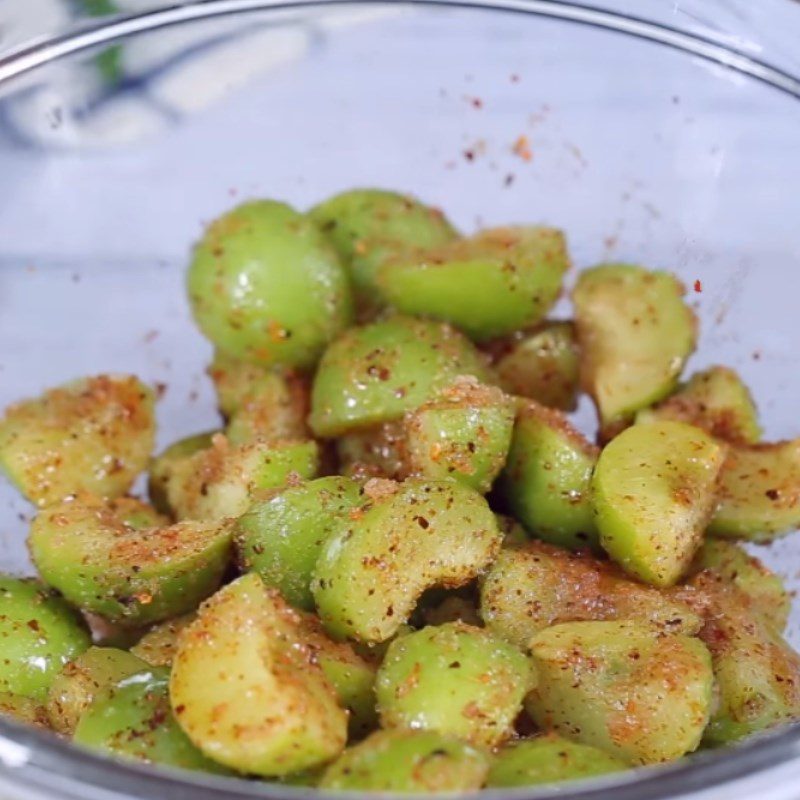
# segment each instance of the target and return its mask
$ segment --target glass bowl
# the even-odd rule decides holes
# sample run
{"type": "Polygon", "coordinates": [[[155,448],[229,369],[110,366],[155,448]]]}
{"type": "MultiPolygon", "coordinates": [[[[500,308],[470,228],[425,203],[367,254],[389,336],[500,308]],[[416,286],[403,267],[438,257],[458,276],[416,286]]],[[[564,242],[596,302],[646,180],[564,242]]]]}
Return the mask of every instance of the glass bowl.
{"type": "MultiPolygon", "coordinates": [[[[444,208],[462,229],[507,222],[542,222],[565,228],[578,267],[604,260],[628,260],[675,271],[684,279],[702,322],[701,345],[689,369],[722,362],[738,369],[757,395],[769,440],[799,434],[800,342],[795,281],[800,259],[800,54],[800,6],[790,0],[650,1],[614,0],[593,8],[554,0],[445,0],[408,3],[224,0],[176,4],[118,0],[123,16],[75,21],[63,0],[29,0],[3,12],[0,72],[0,405],[79,375],[109,371],[135,372],[161,388],[159,444],[212,426],[216,418],[205,368],[211,350],[191,324],[182,284],[189,246],[206,222],[231,205],[252,196],[280,197],[302,209],[345,187],[371,185],[408,191],[444,208]]],[[[306,797],[310,790],[190,775],[107,761],[46,736],[0,720],[0,795],[5,798],[220,800],[225,797],[306,797]]],[[[791,727],[725,751],[700,753],[678,764],[558,789],[503,791],[502,797],[646,798],[791,798],[800,795],[800,728],[791,727]]],[[[0,488],[0,569],[28,570],[24,538],[31,511],[5,483],[0,488]]],[[[760,554],[797,588],[800,550],[791,536],[760,554]]],[[[800,646],[800,613],[794,613],[788,636],[800,646]]],[[[584,404],[577,421],[588,426],[592,415],[584,404]]]]}

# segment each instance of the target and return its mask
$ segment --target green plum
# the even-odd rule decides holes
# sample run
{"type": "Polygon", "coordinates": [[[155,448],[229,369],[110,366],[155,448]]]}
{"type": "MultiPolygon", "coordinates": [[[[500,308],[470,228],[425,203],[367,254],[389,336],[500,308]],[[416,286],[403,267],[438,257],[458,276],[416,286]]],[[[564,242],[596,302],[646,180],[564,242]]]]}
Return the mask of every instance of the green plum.
{"type": "Polygon", "coordinates": [[[352,297],[346,271],[334,249],[312,221],[283,203],[262,200],[246,203],[225,214],[210,225],[194,250],[187,278],[189,297],[196,322],[205,335],[226,355],[264,366],[277,365],[300,368],[312,368],[327,344],[352,321],[352,297]]]}
{"type": "Polygon", "coordinates": [[[379,290],[390,305],[404,313],[428,317],[453,324],[475,340],[482,341],[506,335],[540,322],[558,298],[564,276],[570,264],[563,232],[551,228],[517,226],[484,230],[469,238],[461,239],[432,248],[394,256],[383,263],[378,272],[379,290]]]}
{"type": "Polygon", "coordinates": [[[648,624],[660,631],[696,634],[702,625],[702,619],[686,604],[657,589],[630,580],[614,565],[585,554],[578,555],[543,543],[533,541],[521,546],[506,546],[483,578],[481,585],[481,617],[493,633],[522,648],[526,647],[534,635],[555,624],[578,621],[633,620],[648,624]]]}
{"type": "Polygon", "coordinates": [[[487,788],[505,788],[555,783],[560,781],[584,779],[621,771],[627,768],[626,762],[595,747],[577,743],[552,733],[510,743],[499,750],[492,762],[487,780],[487,788]]]}
{"type": "Polygon", "coordinates": [[[193,611],[189,613],[158,623],[149,629],[130,649],[131,653],[151,666],[162,666],[171,667],[177,645],[178,638],[181,631],[195,620],[196,615],[193,611]]]}
{"type": "Polygon", "coordinates": [[[114,622],[130,626],[152,623],[189,611],[218,587],[231,556],[231,527],[229,523],[180,522],[173,525],[151,526],[149,519],[135,520],[127,511],[130,505],[145,505],[133,500],[104,501],[85,495],[41,511],[33,521],[29,541],[32,558],[43,579],[78,607],[100,615],[114,622]]]}
{"type": "Polygon", "coordinates": [[[327,629],[337,638],[349,637],[376,643],[391,638],[410,617],[422,592],[434,586],[455,587],[466,584],[490,564],[500,547],[502,536],[495,517],[480,494],[452,481],[441,482],[410,479],[401,484],[383,480],[373,480],[366,485],[364,503],[351,511],[348,523],[327,538],[317,563],[312,588],[320,616],[327,629]]]}
{"type": "Polygon", "coordinates": [[[315,477],[319,466],[319,446],[312,440],[289,440],[271,443],[258,441],[249,444],[233,445],[223,434],[213,437],[211,446],[182,459],[172,465],[166,489],[168,502],[178,519],[218,521],[244,514],[259,492],[281,488],[290,482],[315,477]]]}
{"type": "Polygon", "coordinates": [[[325,477],[288,488],[268,499],[254,503],[246,514],[237,521],[234,537],[237,543],[240,563],[245,570],[257,572],[267,585],[280,589],[284,598],[294,606],[308,610],[314,610],[314,600],[310,587],[318,556],[329,535],[349,523],[349,512],[363,503],[362,488],[358,483],[346,477],[325,477]]]}
{"type": "Polygon", "coordinates": [[[735,371],[727,367],[715,366],[696,374],[675,393],[651,409],[646,409],[637,413],[637,421],[656,418],[682,421],[702,428],[717,438],[734,443],[755,444],[761,437],[761,429],[758,419],[758,413],[749,390],[735,371]]]}
{"type": "Polygon", "coordinates": [[[522,702],[533,682],[530,664],[520,650],[485,630],[459,622],[452,622],[437,626],[430,626],[402,637],[391,644],[378,671],[376,693],[382,725],[386,728],[397,727],[414,730],[429,730],[464,739],[480,746],[492,747],[512,735],[514,721],[522,708],[522,702]]]}
{"type": "Polygon", "coordinates": [[[499,358],[495,366],[502,388],[511,394],[529,398],[545,406],[571,412],[576,409],[579,384],[580,357],[574,323],[568,322],[549,322],[512,343],[510,349],[499,358]]]}
{"type": "Polygon", "coordinates": [[[51,727],[46,707],[29,697],[7,692],[0,692],[0,718],[4,717],[27,725],[47,730],[51,727]]]}
{"type": "Polygon", "coordinates": [[[318,436],[331,437],[401,418],[405,412],[417,408],[460,375],[470,375],[491,384],[488,368],[479,353],[465,337],[445,324],[397,316],[365,326],[348,330],[329,347],[321,361],[312,390],[310,426],[318,436]]]}
{"type": "Polygon", "coordinates": [[[673,275],[628,264],[606,264],[582,272],[572,295],[581,354],[581,381],[584,389],[595,401],[602,425],[607,429],[629,420],[637,411],[662,399],[673,390],[687,358],[695,348],[697,335],[695,317],[683,299],[684,289],[673,275]]]}
{"type": "Polygon", "coordinates": [[[377,284],[378,267],[387,259],[423,248],[443,245],[456,239],[458,234],[440,210],[426,205],[411,196],[378,189],[354,189],[335,195],[313,208],[308,214],[329,238],[349,270],[356,296],[363,314],[369,314],[380,308],[383,303],[377,284]]]}
{"type": "Polygon", "coordinates": [[[163,668],[148,668],[122,678],[99,694],[82,714],[73,738],[75,743],[119,758],[206,772],[226,774],[225,770],[204,756],[191,742],[175,721],[169,702],[169,671],[163,668]]]}
{"type": "Polygon", "coordinates": [[[51,684],[65,664],[85,651],[90,645],[89,633],[76,614],[65,602],[36,581],[0,575],[0,636],[3,656],[0,660],[0,691],[40,701],[45,701],[51,684]]]}
{"type": "Polygon", "coordinates": [[[134,377],[126,375],[100,375],[78,380],[50,390],[39,398],[20,402],[8,408],[0,426],[0,466],[17,488],[32,502],[41,507],[54,503],[73,493],[87,491],[111,498],[124,495],[147,464],[155,440],[154,392],[134,377]]]}
{"type": "Polygon", "coordinates": [[[719,478],[718,505],[709,525],[709,533],[716,536],[760,542],[768,542],[800,527],[800,438],[788,441],[750,445],[731,445],[719,478]]]}
{"type": "Polygon", "coordinates": [[[764,617],[748,595],[715,572],[703,572],[693,579],[691,589],[698,593],[697,600],[706,617],[706,625],[700,633],[712,656],[717,699],[703,740],[710,745],[728,744],[768,729],[800,720],[800,657],[764,617]]]}
{"type": "Polygon", "coordinates": [[[217,350],[208,371],[217,393],[219,409],[227,420],[226,435],[233,444],[243,444],[259,440],[272,441],[307,438],[308,430],[306,424],[309,402],[309,382],[303,375],[293,371],[262,367],[229,357],[217,350]]]}
{"type": "Polygon", "coordinates": [[[599,450],[574,429],[562,413],[528,401],[519,407],[505,468],[498,482],[498,491],[508,505],[508,509],[536,538],[574,549],[589,547],[598,549],[599,545],[591,498],[590,485],[599,450]]]}
{"type": "Polygon", "coordinates": [[[171,480],[174,466],[186,458],[210,447],[214,436],[218,432],[204,432],[187,437],[175,442],[156,457],[151,460],[148,472],[148,495],[151,502],[158,511],[164,514],[172,514],[168,498],[168,487],[171,480]]]}
{"type": "Polygon", "coordinates": [[[511,441],[515,412],[514,401],[497,388],[483,385],[472,379],[460,378],[430,401],[406,415],[407,442],[406,446],[409,469],[413,474],[436,480],[451,478],[482,493],[487,493],[505,463],[511,441]]]}
{"type": "Polygon", "coordinates": [[[626,762],[638,765],[671,761],[697,749],[711,713],[713,675],[709,651],[700,640],[684,635],[663,635],[646,624],[628,621],[585,621],[556,625],[536,634],[530,645],[538,683],[526,700],[526,709],[537,725],[553,730],[571,740],[598,748],[626,762]]]}
{"type": "Polygon", "coordinates": [[[181,727],[206,756],[239,772],[267,777],[279,777],[315,767],[335,758],[344,748],[347,736],[347,713],[338,704],[336,693],[302,632],[302,618],[283,601],[276,590],[268,590],[256,573],[249,573],[223,588],[200,608],[197,619],[181,632],[170,678],[171,703],[181,727]]]}
{"type": "Polygon", "coordinates": [[[770,570],[758,559],[748,553],[736,543],[727,540],[708,538],[703,544],[696,556],[692,566],[692,571],[711,570],[726,581],[735,585],[750,601],[754,610],[779,633],[785,629],[791,609],[792,598],[781,577],[770,570]]]}
{"type": "Polygon", "coordinates": [[[488,769],[488,757],[483,751],[457,739],[450,738],[434,731],[382,730],[374,733],[363,742],[348,749],[326,769],[317,785],[321,789],[336,791],[403,793],[465,793],[480,789],[485,781],[488,769]]]}
{"type": "Polygon", "coordinates": [[[67,735],[73,734],[83,714],[95,698],[122,679],[147,669],[148,664],[130,653],[120,649],[104,647],[91,647],[86,651],[68,663],[56,677],[50,687],[47,706],[50,722],[54,730],[67,735]]]}
{"type": "Polygon", "coordinates": [[[602,450],[592,481],[593,498],[601,544],[611,557],[630,574],[646,583],[661,587],[673,585],[685,574],[702,541],[704,529],[711,518],[717,501],[717,479],[723,467],[726,449],[701,429],[683,423],[664,420],[633,426],[617,436],[602,450]]]}

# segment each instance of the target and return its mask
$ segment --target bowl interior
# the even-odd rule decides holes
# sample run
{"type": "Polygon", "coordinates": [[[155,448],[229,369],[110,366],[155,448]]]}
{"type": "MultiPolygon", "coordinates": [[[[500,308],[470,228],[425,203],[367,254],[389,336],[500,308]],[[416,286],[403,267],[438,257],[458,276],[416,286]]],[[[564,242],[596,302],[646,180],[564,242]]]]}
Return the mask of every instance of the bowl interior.
{"type": "MultiPolygon", "coordinates": [[[[216,424],[212,392],[203,371],[212,352],[190,321],[182,283],[190,246],[206,222],[228,207],[253,196],[284,199],[302,209],[336,191],[359,185],[405,190],[442,207],[462,230],[508,222],[552,224],[566,230],[577,269],[605,260],[632,261],[678,273],[701,320],[701,343],[688,371],[718,362],[734,366],[754,390],[768,440],[796,436],[800,365],[794,274],[800,261],[797,132],[800,128],[799,99],[727,67],[636,36],[534,14],[422,5],[363,3],[213,19],[124,39],[103,53],[62,61],[4,98],[0,112],[0,406],[82,374],[129,371],[161,386],[159,445],[216,424]]],[[[24,541],[31,510],[5,482],[0,487],[0,570],[27,569],[24,541]]],[[[800,548],[792,537],[758,553],[799,587],[800,548]]],[[[800,612],[794,612],[789,637],[800,646],[800,612]]],[[[586,430],[595,424],[587,402],[577,417],[586,430]]]]}

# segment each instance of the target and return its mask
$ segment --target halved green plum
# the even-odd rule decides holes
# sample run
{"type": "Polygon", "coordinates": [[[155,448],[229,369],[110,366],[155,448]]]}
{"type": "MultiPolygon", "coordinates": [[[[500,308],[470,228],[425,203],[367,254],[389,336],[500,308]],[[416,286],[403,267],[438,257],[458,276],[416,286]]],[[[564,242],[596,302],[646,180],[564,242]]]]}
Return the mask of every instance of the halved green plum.
{"type": "Polygon", "coordinates": [[[65,664],[85,651],[90,645],[89,633],[75,612],[66,603],[37,581],[0,575],[0,639],[2,650],[0,661],[0,691],[44,702],[51,684],[65,664]]]}
{"type": "Polygon", "coordinates": [[[513,735],[513,723],[522,708],[522,702],[533,682],[530,664],[521,651],[483,629],[457,622],[424,628],[402,637],[391,644],[378,671],[376,692],[382,727],[433,730],[487,747],[494,746],[513,735]]]}
{"type": "Polygon", "coordinates": [[[373,478],[383,478],[400,481],[409,476],[409,468],[407,450],[407,435],[404,420],[396,420],[345,434],[335,440],[335,444],[340,472],[344,475],[363,481],[373,478]]]}
{"type": "Polygon", "coordinates": [[[524,527],[515,519],[505,515],[495,514],[498,525],[504,536],[503,542],[504,548],[513,545],[523,545],[530,541],[530,536],[524,527]]]}
{"type": "Polygon", "coordinates": [[[593,497],[601,545],[625,571],[644,582],[659,587],[671,586],[684,575],[702,542],[703,533],[717,503],[716,484],[725,459],[726,448],[700,429],[680,422],[656,421],[629,428],[610,442],[601,453],[592,481],[593,497]]]}
{"type": "Polygon", "coordinates": [[[574,323],[569,322],[553,322],[543,324],[540,328],[513,343],[510,350],[501,356],[495,365],[501,387],[511,394],[531,399],[545,406],[567,411],[576,410],[579,385],[580,357],[574,323]]]}
{"type": "Polygon", "coordinates": [[[349,748],[327,768],[318,784],[318,788],[333,791],[411,793],[458,793],[475,791],[481,788],[486,778],[489,759],[483,751],[464,742],[433,731],[383,730],[374,733],[360,744],[349,748]]]}
{"type": "Polygon", "coordinates": [[[701,619],[689,606],[659,590],[630,580],[614,565],[584,554],[579,555],[534,540],[522,546],[505,546],[481,582],[481,617],[491,631],[521,648],[525,648],[535,634],[555,624],[579,621],[634,620],[664,632],[696,634],[702,625],[701,619]]]}
{"type": "Polygon", "coordinates": [[[220,217],[211,224],[194,250],[187,278],[187,287],[194,317],[201,330],[219,350],[229,356],[265,366],[278,365],[301,368],[312,368],[327,344],[351,323],[353,311],[350,285],[345,269],[333,247],[312,221],[283,203],[263,200],[245,203],[220,217]]]}
{"type": "Polygon", "coordinates": [[[168,498],[168,487],[171,480],[173,467],[187,457],[210,447],[214,436],[217,432],[204,432],[187,437],[173,443],[151,461],[148,473],[148,495],[151,502],[158,511],[164,514],[172,514],[168,498]]]}
{"type": "Polygon", "coordinates": [[[311,649],[313,658],[319,665],[335,692],[340,706],[349,711],[348,728],[351,739],[359,739],[378,727],[378,713],[376,704],[375,687],[377,664],[373,657],[358,653],[351,642],[332,640],[326,633],[318,617],[309,613],[299,613],[298,618],[299,632],[305,644],[311,649]]]}
{"type": "Polygon", "coordinates": [[[692,566],[693,570],[712,570],[726,581],[731,583],[749,598],[753,608],[779,633],[785,629],[791,609],[792,599],[781,577],[767,568],[760,560],[751,555],[736,543],[720,539],[708,538],[698,552],[692,566]]]}
{"type": "Polygon", "coordinates": [[[187,457],[173,464],[167,485],[167,498],[178,519],[216,521],[239,516],[245,513],[257,494],[262,491],[281,488],[291,482],[315,477],[319,466],[319,447],[313,440],[272,442],[259,442],[233,446],[224,435],[213,436],[211,447],[187,457]]]}
{"type": "Polygon", "coordinates": [[[493,760],[487,780],[487,788],[503,788],[546,784],[599,776],[628,769],[628,765],[623,761],[595,747],[577,743],[553,733],[548,733],[509,743],[499,750],[493,760]]]}
{"type": "Polygon", "coordinates": [[[717,574],[704,572],[692,580],[692,588],[699,593],[697,600],[706,617],[706,625],[701,634],[712,655],[717,698],[709,724],[704,733],[704,741],[713,745],[728,744],[765,730],[800,720],[800,657],[763,616],[751,598],[717,574]]]}
{"type": "Polygon", "coordinates": [[[674,394],[653,408],[640,411],[636,420],[648,421],[654,418],[681,421],[701,427],[712,435],[728,442],[750,444],[758,443],[762,432],[758,420],[758,414],[750,391],[735,371],[727,367],[715,366],[696,374],[674,394]]]}
{"type": "Polygon", "coordinates": [[[362,327],[352,328],[337,339],[324,354],[315,378],[312,393],[310,426],[318,436],[331,437],[401,418],[405,412],[418,407],[460,375],[470,375],[490,383],[488,369],[481,355],[464,336],[445,324],[398,316],[362,327]]]}
{"type": "Polygon", "coordinates": [[[266,588],[257,574],[250,573],[227,585],[199,609],[198,618],[181,633],[170,680],[171,704],[181,727],[206,756],[241,773],[277,777],[315,767],[335,758],[344,748],[347,736],[347,713],[338,704],[336,694],[316,658],[317,651],[308,644],[302,630],[302,618],[283,601],[277,591],[266,588]]]}
{"type": "Polygon", "coordinates": [[[364,503],[350,512],[349,523],[328,537],[317,563],[312,589],[320,616],[327,629],[336,637],[349,637],[368,642],[380,642],[390,638],[409,618],[422,591],[434,586],[456,587],[467,583],[490,565],[503,539],[495,518],[481,494],[453,481],[440,482],[410,479],[401,484],[383,480],[373,480],[366,485],[364,503]]]}
{"type": "Polygon", "coordinates": [[[628,264],[606,264],[582,272],[572,295],[581,354],[581,385],[594,399],[603,427],[610,427],[629,419],[639,410],[661,400],[673,390],[687,358],[696,347],[696,319],[683,299],[684,289],[673,275],[628,264]]]}
{"type": "Polygon", "coordinates": [[[119,680],[96,697],[82,715],[75,731],[73,742],[120,758],[193,770],[225,774],[226,770],[205,757],[192,743],[176,722],[170,706],[168,689],[169,683],[169,670],[162,668],[148,668],[119,680]]]}
{"type": "Polygon", "coordinates": [[[719,504],[709,526],[709,532],[716,536],[762,542],[767,542],[800,527],[800,438],[772,444],[736,445],[730,448],[719,479],[719,504]]]}
{"type": "Polygon", "coordinates": [[[0,692],[0,716],[28,725],[47,730],[51,727],[46,707],[29,697],[8,692],[0,692]]]}
{"type": "Polygon", "coordinates": [[[23,401],[8,408],[0,426],[0,466],[15,486],[32,502],[42,508],[78,491],[89,491],[105,497],[117,497],[127,492],[137,476],[146,466],[154,443],[155,431],[154,392],[132,375],[100,375],[74,381],[50,390],[39,398],[23,401]]]}
{"type": "Polygon", "coordinates": [[[472,237],[461,239],[436,247],[390,258],[379,269],[378,282],[381,295],[394,307],[404,313],[428,317],[453,324],[475,340],[482,341],[506,335],[537,323],[545,316],[560,294],[563,277],[570,265],[564,234],[554,228],[517,226],[484,230],[472,237]]]}
{"type": "Polygon", "coordinates": [[[397,257],[405,253],[445,244],[456,239],[458,234],[440,210],[426,205],[411,196],[379,189],[354,189],[335,195],[311,209],[309,215],[330,239],[343,261],[347,265],[361,311],[367,315],[384,305],[376,284],[378,267],[389,257],[397,257]]]}
{"type": "Polygon", "coordinates": [[[348,478],[335,476],[322,478],[285,489],[271,498],[255,502],[237,522],[234,535],[242,567],[247,571],[257,572],[268,586],[278,588],[286,600],[296,607],[310,610],[314,610],[314,600],[310,586],[319,554],[330,534],[349,523],[349,511],[363,503],[362,486],[348,478]]]}
{"type": "Polygon", "coordinates": [[[129,499],[105,502],[86,494],[41,511],[32,523],[29,542],[32,558],[42,578],[76,606],[128,626],[152,623],[189,611],[218,587],[231,556],[231,526],[226,523],[184,522],[152,528],[146,514],[139,520],[129,510],[145,504],[129,499]]]}
{"type": "Polygon", "coordinates": [[[407,435],[407,457],[409,469],[413,474],[436,480],[453,479],[482,493],[487,493],[505,463],[511,441],[515,412],[515,402],[498,388],[483,385],[472,379],[461,377],[431,400],[406,415],[405,424],[407,435]]]}
{"type": "Polygon", "coordinates": [[[226,435],[233,444],[244,444],[259,440],[272,441],[308,438],[306,419],[309,408],[309,381],[303,376],[290,370],[262,367],[229,357],[217,351],[208,371],[216,389],[220,411],[227,418],[226,435]]]}
{"type": "Polygon", "coordinates": [[[193,611],[189,613],[158,623],[148,630],[130,649],[131,653],[151,666],[162,666],[171,667],[177,647],[177,643],[180,632],[186,627],[193,622],[197,615],[193,611]]]}
{"type": "Polygon", "coordinates": [[[511,513],[537,538],[569,548],[599,547],[590,489],[592,474],[600,451],[574,429],[564,415],[557,411],[529,401],[519,406],[506,465],[498,482],[498,491],[506,502],[511,513]]]}
{"type": "Polygon", "coordinates": [[[526,700],[526,709],[539,726],[552,730],[574,741],[596,747],[631,764],[652,764],[674,760],[698,748],[711,711],[713,676],[709,651],[700,640],[682,635],[662,635],[641,622],[575,622],[553,626],[539,633],[530,643],[538,683],[526,700]]]}
{"type": "Polygon", "coordinates": [[[148,664],[134,655],[121,649],[104,647],[91,647],[86,651],[68,663],[56,677],[50,687],[47,706],[49,718],[54,730],[67,735],[73,734],[82,715],[95,698],[122,679],[147,669],[148,664]]]}

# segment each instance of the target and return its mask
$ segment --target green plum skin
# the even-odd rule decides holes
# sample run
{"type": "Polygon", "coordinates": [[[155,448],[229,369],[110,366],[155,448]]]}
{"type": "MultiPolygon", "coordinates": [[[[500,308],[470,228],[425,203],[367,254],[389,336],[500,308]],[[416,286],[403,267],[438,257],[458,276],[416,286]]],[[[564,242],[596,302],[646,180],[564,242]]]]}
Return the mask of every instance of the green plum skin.
{"type": "Polygon", "coordinates": [[[506,465],[498,481],[498,490],[515,518],[521,522],[531,534],[547,542],[573,549],[590,548],[600,550],[591,497],[591,480],[599,451],[571,426],[563,414],[529,401],[520,405],[515,423],[506,465]]]}
{"type": "Polygon", "coordinates": [[[352,297],[347,275],[335,251],[312,221],[284,204],[272,201],[253,201],[240,206],[224,215],[210,225],[194,251],[187,279],[188,290],[194,317],[201,330],[224,354],[256,364],[306,368],[313,367],[325,346],[352,321],[352,297]]]}
{"type": "Polygon", "coordinates": [[[312,389],[310,425],[316,436],[331,437],[401,418],[406,412],[417,408],[458,377],[469,375],[491,384],[490,372],[480,354],[464,336],[445,324],[396,316],[368,325],[348,330],[330,346],[321,360],[312,389]]]}
{"type": "Polygon", "coordinates": [[[44,580],[54,587],[79,608],[93,612],[113,622],[128,626],[157,622],[193,609],[217,588],[231,557],[231,527],[226,523],[181,522],[170,526],[139,528],[128,523],[113,505],[85,496],[43,510],[32,522],[29,543],[32,558],[44,580]]]}
{"type": "Polygon", "coordinates": [[[45,701],[51,684],[65,664],[85,651],[91,645],[88,632],[75,613],[66,603],[38,582],[1,575],[0,580],[0,638],[3,656],[0,660],[0,691],[6,692],[39,701],[45,701]]]}
{"type": "Polygon", "coordinates": [[[349,748],[326,769],[317,785],[321,789],[337,791],[391,792],[404,793],[443,793],[476,791],[483,785],[488,769],[488,757],[483,751],[457,739],[450,738],[433,731],[380,730],[359,744],[349,748]]]}
{"type": "Polygon", "coordinates": [[[277,778],[320,766],[338,756],[346,744],[348,717],[318,660],[319,647],[311,640],[304,617],[285,603],[278,592],[265,586],[257,574],[249,573],[228,584],[202,606],[195,621],[181,632],[169,682],[171,702],[180,725],[194,743],[209,757],[241,773],[277,778]]]}
{"type": "Polygon", "coordinates": [[[326,633],[320,621],[313,613],[299,613],[299,633],[305,645],[311,650],[325,677],[333,688],[341,706],[349,711],[348,728],[350,741],[362,738],[379,726],[374,687],[377,667],[373,654],[358,654],[352,642],[332,640],[326,633]]]}
{"type": "Polygon", "coordinates": [[[241,564],[245,570],[257,572],[268,586],[278,588],[286,600],[296,607],[311,611],[315,607],[310,585],[319,554],[329,535],[346,523],[348,511],[362,503],[362,490],[360,485],[351,479],[335,476],[313,480],[298,486],[288,488],[268,499],[254,503],[246,514],[237,521],[234,535],[241,564]]]}
{"type": "Polygon", "coordinates": [[[167,499],[177,518],[213,522],[238,517],[246,512],[257,495],[265,491],[279,489],[291,481],[313,478],[317,474],[320,458],[319,445],[313,440],[269,442],[259,441],[248,444],[232,445],[224,435],[213,437],[211,447],[184,458],[172,465],[167,486],[167,499]]]}
{"type": "Polygon", "coordinates": [[[717,699],[703,737],[705,743],[712,746],[730,744],[752,735],[800,719],[800,657],[773,626],[767,621],[748,595],[717,573],[704,571],[692,579],[690,590],[699,591],[699,600],[706,616],[706,624],[700,634],[711,652],[717,699]]]}
{"type": "Polygon", "coordinates": [[[715,366],[695,374],[675,393],[654,407],[640,411],[637,415],[637,422],[654,418],[681,421],[701,427],[715,437],[732,443],[755,444],[760,440],[762,432],[758,419],[758,413],[751,394],[739,375],[731,368],[715,366]]]}
{"type": "Polygon", "coordinates": [[[574,324],[570,322],[549,322],[512,344],[510,350],[499,358],[495,365],[501,387],[510,394],[531,399],[545,406],[568,412],[576,409],[579,386],[580,356],[574,324]]]}
{"type": "Polygon", "coordinates": [[[491,747],[510,737],[514,720],[521,710],[523,698],[532,685],[533,679],[527,658],[515,647],[482,629],[458,622],[425,628],[402,637],[391,644],[378,671],[376,693],[382,723],[385,728],[396,727],[415,730],[432,730],[469,741],[478,746],[491,747]]]}
{"type": "Polygon", "coordinates": [[[405,419],[407,456],[410,470],[413,474],[436,480],[452,478],[484,494],[488,491],[505,463],[511,440],[515,414],[514,402],[497,388],[483,386],[473,381],[459,380],[434,400],[409,413],[405,419]]]}
{"type": "Polygon", "coordinates": [[[712,705],[713,675],[709,651],[699,639],[683,635],[664,635],[641,623],[628,621],[605,622],[585,621],[555,625],[536,635],[530,644],[537,684],[526,700],[526,708],[536,724],[580,743],[596,747],[631,764],[651,764],[671,761],[697,749],[709,719],[712,705]]]}
{"type": "Polygon", "coordinates": [[[50,722],[46,707],[42,705],[32,698],[8,692],[0,692],[0,718],[4,718],[46,730],[50,730],[50,722]]]}
{"type": "Polygon", "coordinates": [[[151,502],[158,511],[164,514],[169,514],[173,511],[170,506],[167,492],[173,466],[184,458],[211,447],[212,439],[216,432],[205,432],[186,437],[173,443],[151,461],[148,473],[148,495],[151,502]]]}
{"type": "Polygon", "coordinates": [[[570,741],[555,734],[545,734],[514,742],[503,747],[494,757],[487,780],[487,788],[504,788],[548,784],[562,781],[584,779],[621,771],[628,768],[625,762],[597,748],[570,741]]]}
{"type": "Polygon", "coordinates": [[[186,627],[197,617],[193,611],[188,613],[159,623],[150,628],[130,649],[131,653],[149,665],[159,667],[163,666],[171,667],[180,633],[186,627]]]}
{"type": "Polygon", "coordinates": [[[83,714],[74,733],[74,743],[120,758],[192,770],[226,774],[226,770],[205,757],[191,742],[176,722],[169,703],[169,671],[163,668],[148,668],[121,679],[96,697],[83,714]]]}
{"type": "Polygon", "coordinates": [[[622,432],[602,450],[592,480],[592,493],[601,544],[608,554],[628,573],[646,583],[662,588],[674,585],[687,571],[695,554],[702,542],[703,534],[717,502],[717,479],[725,461],[726,448],[700,429],[683,423],[664,420],[634,426],[622,432]]]}
{"type": "Polygon", "coordinates": [[[119,681],[133,674],[147,669],[148,664],[127,651],[115,648],[103,647],[92,647],[66,665],[53,682],[49,690],[47,708],[50,721],[54,730],[66,735],[72,735],[82,715],[96,696],[119,681]]]}
{"type": "Polygon", "coordinates": [[[380,265],[389,258],[426,248],[447,244],[457,238],[457,233],[440,210],[427,206],[411,196],[385,190],[371,189],[353,189],[330,198],[311,209],[309,215],[328,237],[347,266],[362,314],[369,314],[380,308],[384,303],[378,284],[377,275],[380,265]]]}
{"type": "Polygon", "coordinates": [[[696,634],[702,626],[702,619],[683,601],[657,589],[631,580],[615,565],[583,553],[577,554],[536,540],[522,545],[505,547],[481,580],[480,614],[488,629],[497,635],[521,648],[526,648],[533,636],[553,625],[578,621],[633,620],[650,626],[658,632],[696,634]]]}
{"type": "Polygon", "coordinates": [[[683,300],[684,288],[673,275],[628,264],[604,264],[582,272],[572,293],[581,357],[581,386],[595,401],[603,428],[609,429],[630,419],[637,411],[661,400],[673,391],[686,361],[695,348],[697,336],[696,318],[683,300]]]}
{"type": "Polygon", "coordinates": [[[110,498],[122,496],[130,489],[136,477],[146,466],[154,444],[156,424],[154,391],[132,375],[98,375],[73,381],[45,392],[40,398],[22,401],[8,408],[0,424],[0,466],[15,486],[34,504],[44,507],[77,492],[86,491],[110,498]]]}
{"type": "Polygon", "coordinates": [[[720,537],[767,543],[800,527],[800,438],[787,441],[749,445],[739,444],[731,445],[719,478],[718,505],[708,527],[709,534],[720,537]]]}
{"type": "Polygon", "coordinates": [[[424,590],[434,586],[456,587],[467,583],[490,564],[500,547],[502,535],[494,515],[481,495],[455,482],[410,479],[401,484],[388,481],[372,481],[365,486],[365,503],[351,512],[349,523],[328,538],[317,562],[312,588],[320,616],[327,630],[336,638],[349,637],[376,644],[392,637],[413,612],[418,598],[424,590]]]}
{"type": "Polygon", "coordinates": [[[692,571],[711,570],[721,577],[724,581],[731,583],[748,598],[753,609],[778,633],[783,632],[788,622],[792,604],[792,598],[784,583],[782,577],[768,569],[761,561],[748,553],[736,543],[721,539],[707,538],[697,554],[692,566],[692,571]]]}
{"type": "Polygon", "coordinates": [[[554,229],[539,227],[508,227],[482,231],[470,238],[458,240],[440,247],[390,259],[379,270],[378,281],[382,293],[391,305],[403,313],[428,317],[452,324],[477,341],[484,341],[509,334],[537,323],[542,320],[559,296],[563,277],[570,264],[563,233],[554,229]]]}

